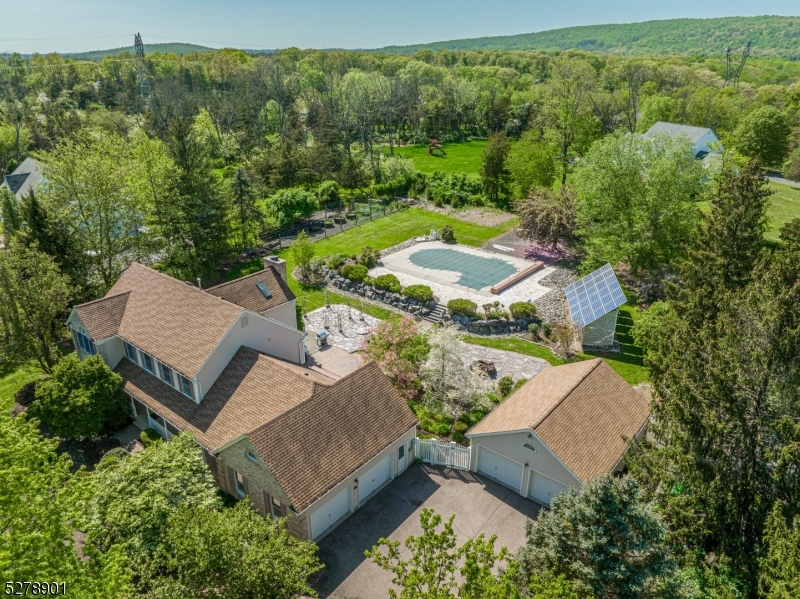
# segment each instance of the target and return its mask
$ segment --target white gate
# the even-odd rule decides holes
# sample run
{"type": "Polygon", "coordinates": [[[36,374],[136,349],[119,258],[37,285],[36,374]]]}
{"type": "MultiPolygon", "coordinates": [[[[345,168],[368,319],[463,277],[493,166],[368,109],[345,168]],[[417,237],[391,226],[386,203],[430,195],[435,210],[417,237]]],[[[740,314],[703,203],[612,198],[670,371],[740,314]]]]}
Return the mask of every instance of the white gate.
{"type": "Polygon", "coordinates": [[[469,470],[471,449],[459,445],[454,442],[446,443],[441,443],[434,439],[427,440],[416,438],[414,439],[415,449],[415,454],[421,461],[435,465],[442,465],[458,469],[469,470]]]}

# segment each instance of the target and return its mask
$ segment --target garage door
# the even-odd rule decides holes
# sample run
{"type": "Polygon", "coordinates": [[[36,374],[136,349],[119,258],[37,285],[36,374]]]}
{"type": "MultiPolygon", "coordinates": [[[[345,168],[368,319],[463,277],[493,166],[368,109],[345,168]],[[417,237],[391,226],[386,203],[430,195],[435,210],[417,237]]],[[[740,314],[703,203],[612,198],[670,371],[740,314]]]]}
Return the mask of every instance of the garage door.
{"type": "Polygon", "coordinates": [[[391,478],[393,473],[393,452],[389,452],[387,456],[358,478],[358,493],[359,503],[365,499],[382,484],[391,478]]]}
{"type": "Polygon", "coordinates": [[[349,511],[349,500],[350,488],[348,486],[330,499],[321,507],[310,515],[312,538],[316,538],[325,531],[349,511]]]}
{"type": "Polygon", "coordinates": [[[485,474],[515,489],[519,490],[521,486],[522,472],[522,465],[501,455],[482,446],[480,446],[477,468],[478,472],[485,474]]]}
{"type": "Polygon", "coordinates": [[[567,486],[555,480],[537,472],[531,470],[529,482],[528,496],[548,507],[552,498],[556,495],[567,490],[567,486]]]}

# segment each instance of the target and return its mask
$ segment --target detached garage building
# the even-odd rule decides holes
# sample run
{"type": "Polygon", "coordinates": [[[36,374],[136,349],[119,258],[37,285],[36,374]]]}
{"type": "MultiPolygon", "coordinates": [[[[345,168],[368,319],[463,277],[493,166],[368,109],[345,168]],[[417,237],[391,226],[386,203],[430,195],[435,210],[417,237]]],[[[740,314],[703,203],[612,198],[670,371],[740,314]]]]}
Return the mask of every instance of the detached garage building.
{"type": "Polygon", "coordinates": [[[472,443],[471,470],[489,477],[546,506],[550,505],[551,498],[570,487],[577,489],[594,477],[621,469],[621,457],[627,448],[626,440],[641,436],[650,413],[648,400],[634,389],[601,358],[545,369],[524,385],[467,433],[472,443]]]}

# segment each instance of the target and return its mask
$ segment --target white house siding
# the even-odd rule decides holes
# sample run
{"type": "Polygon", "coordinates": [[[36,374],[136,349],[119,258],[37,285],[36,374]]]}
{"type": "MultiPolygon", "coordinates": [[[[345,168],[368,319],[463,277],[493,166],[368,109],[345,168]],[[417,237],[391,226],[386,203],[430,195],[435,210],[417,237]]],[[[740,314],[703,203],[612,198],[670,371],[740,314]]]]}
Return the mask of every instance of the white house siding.
{"type": "Polygon", "coordinates": [[[615,331],[618,313],[616,309],[592,322],[581,330],[582,345],[591,346],[608,347],[613,345],[615,331]]]}
{"type": "Polygon", "coordinates": [[[296,300],[290,301],[263,312],[262,316],[278,321],[288,326],[293,329],[297,329],[296,304],[296,300]]]}
{"type": "Polygon", "coordinates": [[[470,437],[472,445],[470,470],[477,472],[478,461],[481,451],[488,449],[508,458],[524,466],[520,487],[515,489],[523,496],[527,496],[531,472],[536,471],[568,487],[572,486],[578,489],[582,486],[580,480],[568,470],[534,433],[528,432],[497,433],[470,437]],[[532,445],[536,452],[522,446],[526,443],[532,445]]]}
{"type": "Polygon", "coordinates": [[[719,141],[718,137],[712,132],[714,131],[709,130],[694,144],[694,148],[695,154],[702,152],[708,152],[712,151],[710,147],[711,144],[719,141]]]}
{"type": "Polygon", "coordinates": [[[124,348],[123,343],[120,337],[115,336],[100,342],[96,342],[95,345],[99,353],[111,369],[115,368],[124,355],[124,348]]]}
{"type": "Polygon", "coordinates": [[[241,346],[245,346],[294,363],[300,363],[300,344],[303,334],[294,327],[290,329],[285,325],[272,321],[253,313],[244,312],[225,335],[217,347],[199,371],[196,377],[201,386],[204,396],[241,346]],[[247,326],[243,327],[242,322],[243,318],[247,318],[247,326]]]}
{"type": "MultiPolygon", "coordinates": [[[[359,497],[354,488],[354,481],[363,476],[388,456],[391,456],[393,474],[390,480],[402,473],[408,466],[409,462],[408,457],[412,442],[416,435],[416,426],[397,439],[388,447],[376,455],[338,484],[328,491],[297,517],[307,519],[308,524],[306,528],[309,532],[309,538],[311,538],[310,517],[317,511],[325,508],[327,502],[335,499],[344,489],[348,489],[350,508],[348,514],[353,512],[372,497],[359,497]],[[405,467],[398,468],[398,450],[401,445],[405,447],[405,467]]],[[[326,533],[334,529],[335,524],[323,532],[326,533]]]]}

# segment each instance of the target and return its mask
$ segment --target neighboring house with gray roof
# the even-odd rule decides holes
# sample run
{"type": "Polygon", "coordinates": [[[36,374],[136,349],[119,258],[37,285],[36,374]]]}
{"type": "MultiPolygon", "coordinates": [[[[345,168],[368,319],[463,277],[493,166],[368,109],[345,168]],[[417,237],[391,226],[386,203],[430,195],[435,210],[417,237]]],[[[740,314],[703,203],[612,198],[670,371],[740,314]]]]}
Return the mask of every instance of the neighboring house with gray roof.
{"type": "Polygon", "coordinates": [[[19,199],[26,196],[33,188],[43,180],[43,176],[37,162],[33,158],[27,157],[11,174],[5,175],[4,180],[0,187],[9,189],[19,199]]]}
{"type": "Polygon", "coordinates": [[[675,137],[682,135],[687,136],[693,145],[693,150],[696,158],[703,159],[710,154],[718,154],[717,151],[712,150],[711,145],[719,142],[719,138],[715,134],[710,128],[697,127],[658,121],[642,136],[647,139],[657,134],[665,134],[675,137]]]}
{"type": "Polygon", "coordinates": [[[377,364],[370,360],[352,372],[340,375],[306,365],[305,334],[296,327],[295,298],[285,281],[285,262],[270,256],[261,271],[205,291],[133,262],[104,298],[74,307],[67,321],[80,358],[98,353],[123,379],[123,392],[130,398],[131,412],[140,428],[153,428],[166,439],[180,431],[189,431],[202,449],[205,460],[219,486],[236,497],[247,498],[264,516],[289,516],[288,529],[298,537],[314,540],[340,522],[410,464],[412,444],[418,420],[377,364]]]}

